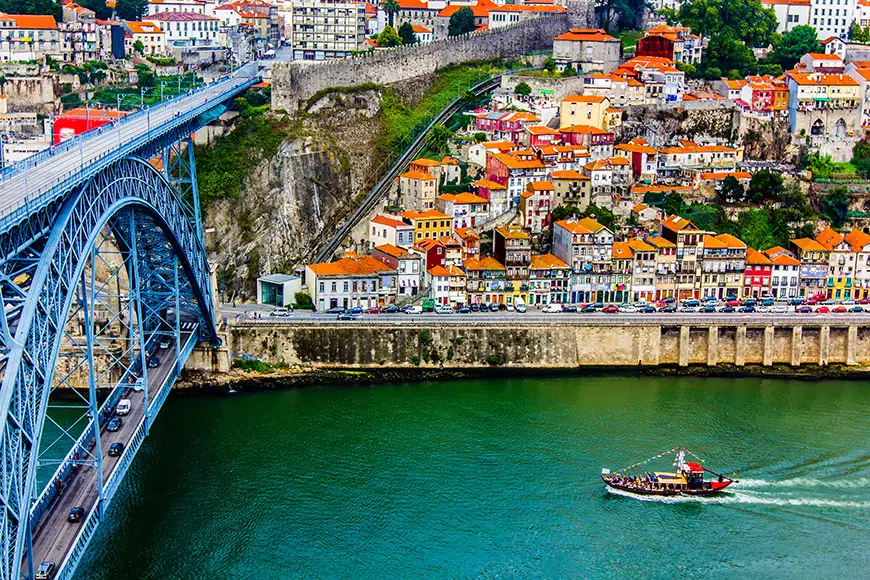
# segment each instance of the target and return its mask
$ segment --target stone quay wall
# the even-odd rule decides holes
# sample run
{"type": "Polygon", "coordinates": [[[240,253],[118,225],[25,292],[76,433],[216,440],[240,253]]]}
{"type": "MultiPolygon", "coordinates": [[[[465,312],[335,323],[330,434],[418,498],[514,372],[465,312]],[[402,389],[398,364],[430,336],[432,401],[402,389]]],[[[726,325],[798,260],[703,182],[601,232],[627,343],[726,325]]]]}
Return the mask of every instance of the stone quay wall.
{"type": "MultiPolygon", "coordinates": [[[[497,323],[483,321],[474,325],[418,321],[399,323],[376,322],[330,323],[235,323],[226,328],[226,348],[231,356],[247,355],[272,363],[283,363],[313,369],[360,368],[480,368],[484,367],[562,369],[589,367],[685,366],[748,365],[818,365],[839,364],[853,366],[870,366],[870,327],[846,323],[805,322],[799,323],[778,322],[705,324],[700,322],[680,324],[650,322],[637,325],[617,322],[497,323]]],[[[206,359],[192,365],[202,370],[210,370],[206,359]]]]}
{"type": "Polygon", "coordinates": [[[526,21],[493,30],[463,35],[414,46],[385,49],[349,58],[318,62],[276,62],[272,72],[272,109],[292,112],[318,91],[333,87],[352,87],[367,83],[390,84],[432,73],[439,69],[464,62],[500,58],[508,58],[539,51],[552,50],[553,38],[568,29],[568,15],[560,14],[526,21]]]}

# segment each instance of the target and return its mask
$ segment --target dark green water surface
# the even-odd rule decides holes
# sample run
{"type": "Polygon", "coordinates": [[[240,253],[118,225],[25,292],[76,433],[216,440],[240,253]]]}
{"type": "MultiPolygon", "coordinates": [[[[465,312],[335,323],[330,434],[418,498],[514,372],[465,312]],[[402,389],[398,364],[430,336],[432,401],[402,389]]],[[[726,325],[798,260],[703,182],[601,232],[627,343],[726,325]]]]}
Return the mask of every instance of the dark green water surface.
{"type": "Polygon", "coordinates": [[[347,388],[320,388],[215,397],[172,398],[167,402],[109,512],[111,519],[99,532],[77,574],[77,579],[492,578],[711,578],[870,578],[870,384],[855,382],[809,382],[745,379],[646,378],[621,376],[500,379],[347,388]],[[601,467],[618,468],[682,444],[708,459],[707,466],[740,476],[732,492],[716,498],[645,501],[608,493],[599,478],[601,467]]]}

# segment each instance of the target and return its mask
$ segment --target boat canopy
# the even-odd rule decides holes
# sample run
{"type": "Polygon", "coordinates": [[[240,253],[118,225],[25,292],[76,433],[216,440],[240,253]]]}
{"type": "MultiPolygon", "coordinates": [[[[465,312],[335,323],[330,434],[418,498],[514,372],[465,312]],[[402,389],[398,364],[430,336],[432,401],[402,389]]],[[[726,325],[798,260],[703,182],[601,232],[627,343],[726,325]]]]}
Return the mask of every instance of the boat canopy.
{"type": "Polygon", "coordinates": [[[687,462],[686,464],[690,472],[703,472],[703,467],[699,464],[701,463],[693,462],[687,462]]]}
{"type": "Polygon", "coordinates": [[[668,484],[686,484],[686,479],[682,475],[674,473],[655,472],[654,475],[657,483],[668,484]]]}

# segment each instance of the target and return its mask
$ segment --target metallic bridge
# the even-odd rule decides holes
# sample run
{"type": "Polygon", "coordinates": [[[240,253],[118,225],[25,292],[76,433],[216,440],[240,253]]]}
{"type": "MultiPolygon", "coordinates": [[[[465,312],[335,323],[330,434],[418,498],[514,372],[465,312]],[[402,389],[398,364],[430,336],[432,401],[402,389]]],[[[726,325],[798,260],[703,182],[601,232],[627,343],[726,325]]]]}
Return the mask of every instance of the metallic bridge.
{"type": "Polygon", "coordinates": [[[0,469],[0,580],[32,579],[43,562],[52,562],[56,578],[71,578],[147,432],[192,349],[199,340],[217,341],[209,269],[204,249],[191,134],[224,111],[226,103],[258,81],[258,65],[252,63],[215,82],[75,138],[0,172],[0,370],[0,396],[2,465],[0,469]],[[130,401],[130,411],[107,430],[121,398],[130,401]],[[80,522],[66,522],[72,507],[82,507],[80,522]]]}

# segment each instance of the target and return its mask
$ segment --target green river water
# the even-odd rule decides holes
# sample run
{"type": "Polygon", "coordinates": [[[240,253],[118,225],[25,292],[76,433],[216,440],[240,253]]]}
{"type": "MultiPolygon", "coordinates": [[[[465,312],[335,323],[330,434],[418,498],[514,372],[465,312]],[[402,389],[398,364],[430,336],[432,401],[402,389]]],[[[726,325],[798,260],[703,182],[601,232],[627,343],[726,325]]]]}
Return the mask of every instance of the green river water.
{"type": "Polygon", "coordinates": [[[859,382],[809,382],[753,379],[658,378],[608,375],[555,378],[496,379],[361,387],[316,388],[225,396],[179,397],[168,400],[137,458],[75,578],[79,579],[269,579],[302,578],[390,579],[423,578],[673,578],[681,574],[699,578],[870,578],[870,384],[859,382]],[[682,444],[704,457],[711,468],[739,475],[740,483],[720,497],[646,501],[608,493],[599,478],[602,467],[618,468],[682,444]]]}

